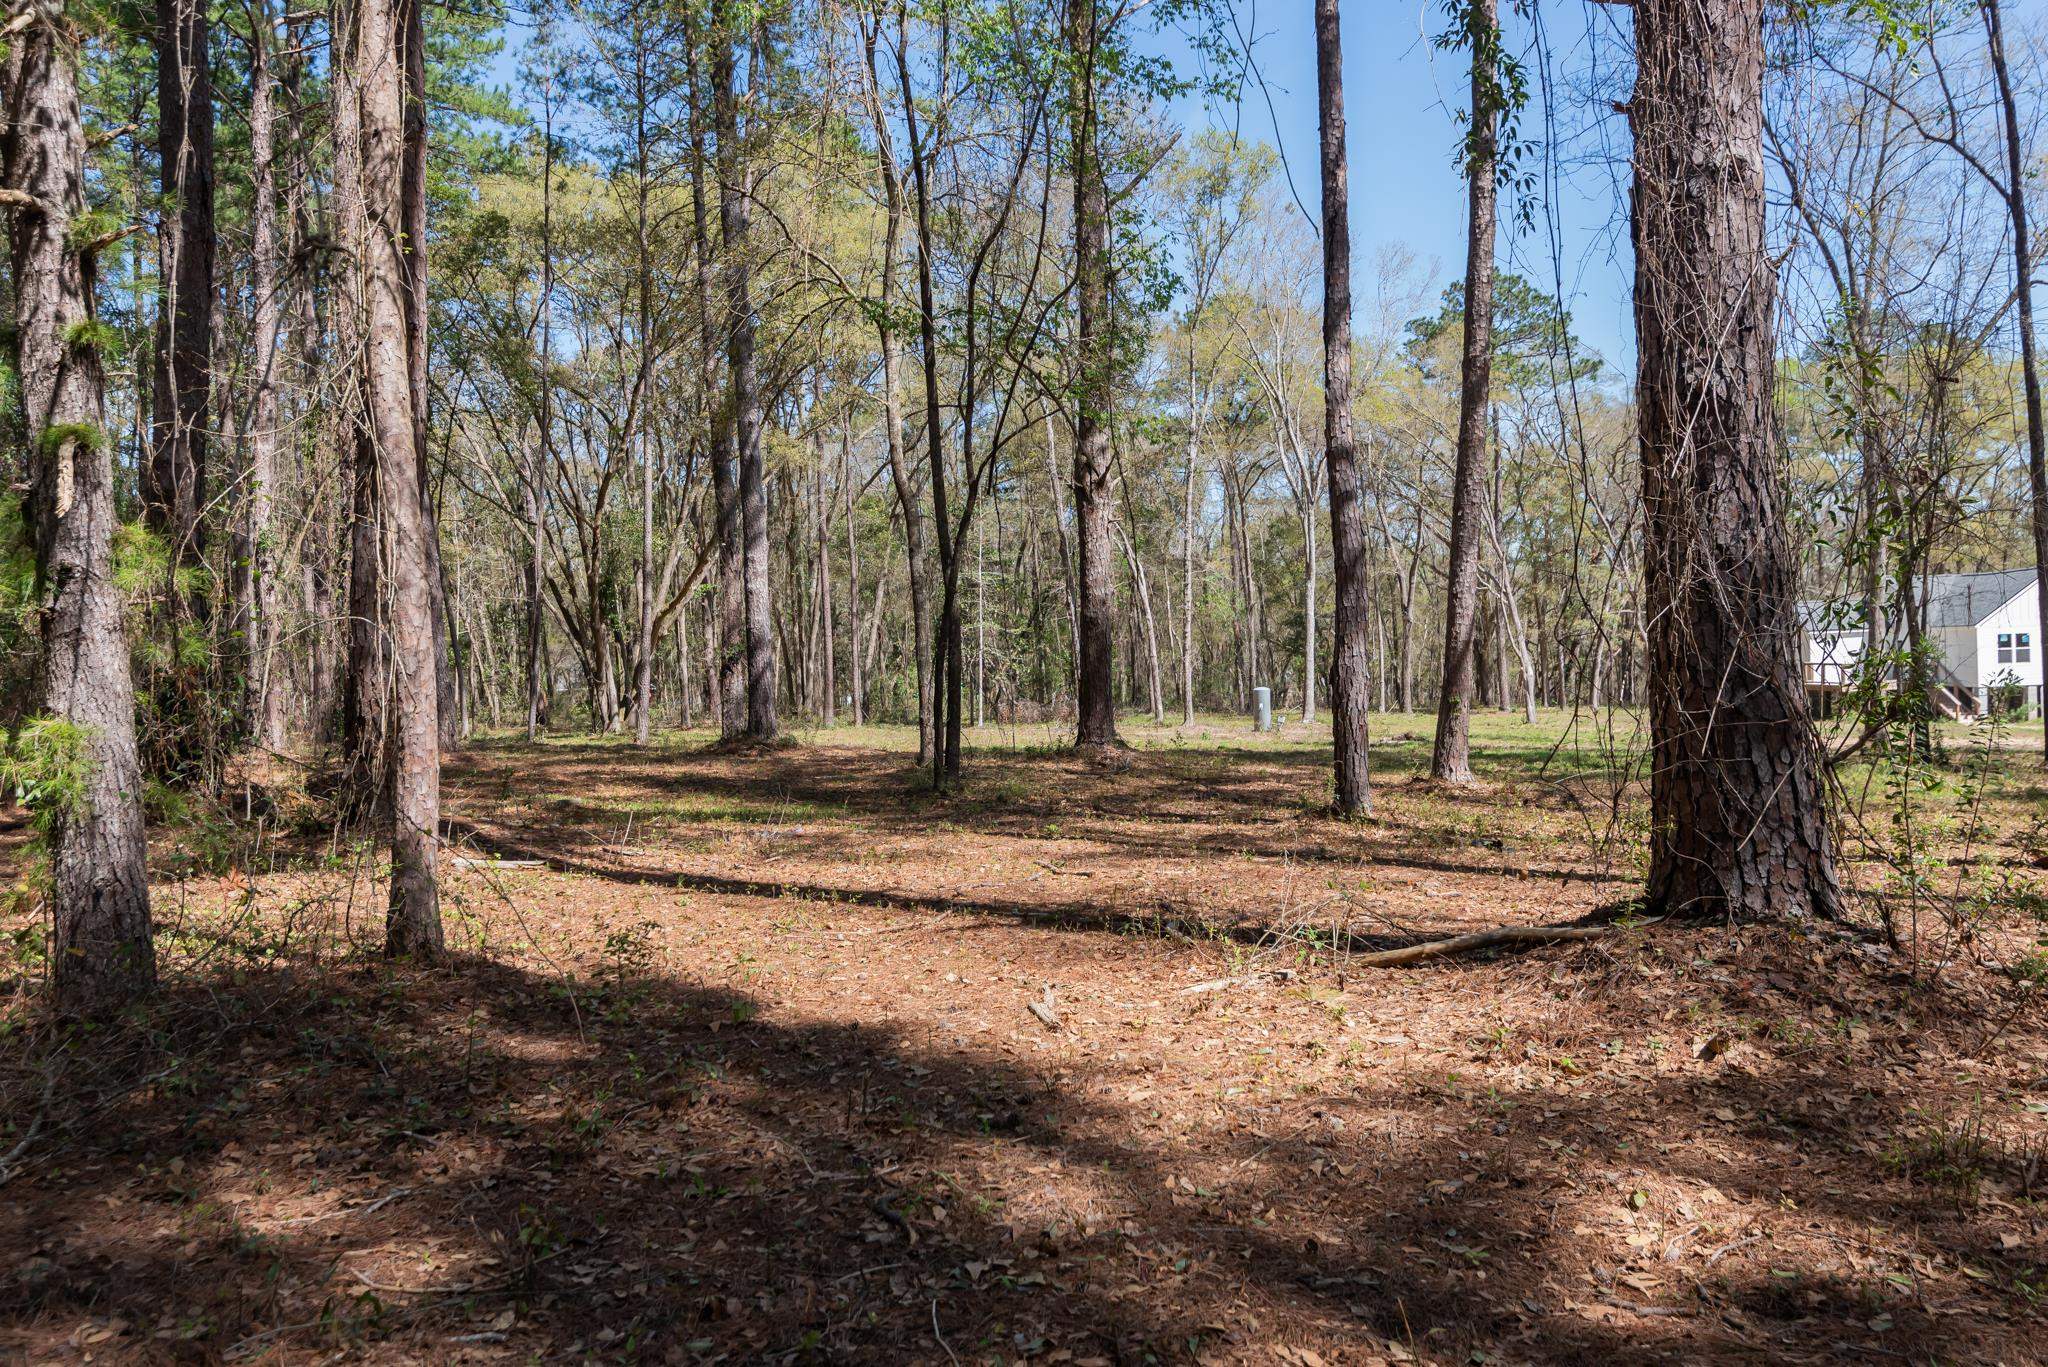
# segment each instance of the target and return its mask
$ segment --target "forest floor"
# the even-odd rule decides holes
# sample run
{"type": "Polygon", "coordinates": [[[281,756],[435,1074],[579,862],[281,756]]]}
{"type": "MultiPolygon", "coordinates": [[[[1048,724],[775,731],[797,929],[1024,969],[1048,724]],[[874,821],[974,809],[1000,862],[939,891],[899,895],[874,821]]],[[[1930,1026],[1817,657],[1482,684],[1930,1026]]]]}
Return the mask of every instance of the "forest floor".
{"type": "MultiPolygon", "coordinates": [[[[1375,717],[1376,819],[1349,825],[1326,818],[1328,733],[1294,723],[1263,737],[1228,719],[1183,729],[1127,720],[1124,763],[1083,764],[1046,727],[978,732],[963,795],[936,798],[911,768],[902,729],[809,731],[788,749],[722,754],[686,733],[641,750],[615,741],[479,741],[447,768],[449,966],[383,963],[375,851],[334,842],[305,798],[242,793],[234,819],[159,826],[154,889],[166,990],[153,1006],[97,1032],[54,1027],[34,1007],[38,930],[28,898],[0,917],[0,1262],[0,1361],[412,1362],[657,1361],[1473,1363],[2048,1362],[2048,1014],[2039,995],[2040,752],[1950,737],[1952,761],[1892,802],[1873,780],[1852,842],[1858,927],[1691,928],[1626,920],[1641,861],[1640,765],[1587,726],[1483,717],[1474,757],[1485,784],[1454,794],[1425,783],[1429,718],[1375,717]],[[1562,924],[1621,914],[1605,938],[1378,969],[1357,954],[1505,924],[1562,924]],[[1892,951],[1869,928],[1886,895],[1911,951],[1892,951]],[[1871,856],[1913,856],[1917,896],[1871,856]]],[[[0,874],[19,875],[31,856],[21,821],[0,842],[0,874]]]]}

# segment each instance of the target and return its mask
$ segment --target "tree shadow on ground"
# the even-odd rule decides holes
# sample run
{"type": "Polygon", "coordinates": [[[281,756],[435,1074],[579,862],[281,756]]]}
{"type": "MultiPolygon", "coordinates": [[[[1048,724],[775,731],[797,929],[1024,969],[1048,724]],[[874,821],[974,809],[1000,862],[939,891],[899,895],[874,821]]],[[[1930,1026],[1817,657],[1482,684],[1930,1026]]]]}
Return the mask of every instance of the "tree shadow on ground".
{"type": "MultiPolygon", "coordinates": [[[[762,1001],[742,988],[635,970],[628,954],[599,980],[576,982],[481,957],[429,974],[367,963],[254,970],[181,986],[123,1030],[75,1041],[97,1069],[92,1085],[58,1092],[44,1158],[0,1192],[0,1246],[15,1251],[0,1296],[0,1348],[36,1360],[90,1351],[138,1360],[284,1360],[336,1353],[371,1360],[542,1359],[947,1362],[1065,1353],[1080,1361],[1274,1360],[1290,1344],[1348,1361],[1408,1353],[1437,1362],[1835,1361],[1865,1353],[2022,1358],[2027,1329],[1999,1322],[1996,1300],[1943,1311],[1810,1267],[1733,1258],[1631,1283],[1587,1227],[1624,1209],[1628,1192],[1571,1178],[1563,1156],[1588,1149],[1675,1180],[1769,1193],[1812,1140],[1766,1121],[1717,1129],[1711,1158],[1659,1124],[1723,1109],[1776,1116],[1813,1076],[1729,1073],[1531,1096],[1512,1102],[1401,1078],[1251,1107],[1225,1140],[1190,1148],[1185,1128],[1144,1104],[1145,1077],[1109,1058],[1085,1073],[956,1035],[945,1022],[860,1021],[762,1001]]],[[[1898,1121],[1896,1103],[1866,1097],[1856,1123],[1879,1130],[1898,1121]]],[[[1943,1248],[1944,1224],[1928,1220],[1922,1247],[1976,1259],[1981,1246],[1943,1248]]]]}

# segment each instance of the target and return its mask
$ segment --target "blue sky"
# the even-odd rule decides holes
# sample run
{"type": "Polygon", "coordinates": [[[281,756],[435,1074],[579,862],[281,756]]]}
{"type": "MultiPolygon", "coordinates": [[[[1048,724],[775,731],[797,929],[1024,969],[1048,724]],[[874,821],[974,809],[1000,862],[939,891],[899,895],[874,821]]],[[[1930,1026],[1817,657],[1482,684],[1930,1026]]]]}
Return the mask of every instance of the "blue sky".
{"type": "MultiPolygon", "coordinates": [[[[1503,265],[1547,290],[1561,284],[1580,336],[1612,364],[1629,366],[1633,356],[1625,211],[1627,129],[1606,104],[1614,78],[1613,10],[1578,0],[1545,0],[1535,18],[1545,26],[1554,110],[1546,117],[1542,74],[1533,53],[1533,22],[1510,16],[1506,22],[1512,47],[1523,55],[1533,99],[1522,130],[1540,141],[1553,121],[1558,135],[1550,159],[1537,147],[1535,169],[1552,177],[1555,232],[1545,212],[1546,187],[1539,181],[1532,227],[1517,232],[1504,222],[1497,254],[1503,265]]],[[[1342,10],[1355,289],[1362,297],[1382,246],[1403,245],[1444,284],[1463,274],[1465,188],[1454,158],[1467,81],[1464,53],[1438,51],[1430,40],[1446,26],[1439,0],[1370,0],[1346,3],[1342,10]]],[[[1279,146],[1292,169],[1294,187],[1310,212],[1320,212],[1312,0],[1244,0],[1237,9],[1272,100],[1253,85],[1233,108],[1206,107],[1191,97],[1178,111],[1185,122],[1215,124],[1279,146]]]]}
{"type": "MultiPolygon", "coordinates": [[[[1498,252],[1501,262],[1546,290],[1561,287],[1579,335],[1611,364],[1626,368],[1633,360],[1625,218],[1626,130],[1608,105],[1617,10],[1585,0],[1540,0],[1534,19],[1546,25],[1553,109],[1546,112],[1532,19],[1508,15],[1510,45],[1525,58],[1532,98],[1523,131],[1538,140],[1535,169],[1554,177],[1554,194],[1539,183],[1533,225],[1518,233],[1504,219],[1498,252]],[[1540,145],[1554,118],[1558,144],[1547,158],[1540,145]]],[[[1440,286],[1463,275],[1464,185],[1453,158],[1466,91],[1465,54],[1438,51],[1429,40],[1446,26],[1440,0],[1344,0],[1343,21],[1356,297],[1366,299],[1382,247],[1404,246],[1440,286]]],[[[1234,106],[1217,107],[1190,96],[1174,112],[1191,128],[1210,123],[1280,147],[1304,208],[1319,213],[1312,0],[1237,0],[1238,23],[1251,40],[1265,90],[1251,83],[1234,106]]],[[[517,91],[517,54],[532,30],[515,19],[490,74],[493,81],[517,91]]],[[[1190,58],[1177,36],[1161,35],[1161,48],[1185,69],[1190,58]]]]}

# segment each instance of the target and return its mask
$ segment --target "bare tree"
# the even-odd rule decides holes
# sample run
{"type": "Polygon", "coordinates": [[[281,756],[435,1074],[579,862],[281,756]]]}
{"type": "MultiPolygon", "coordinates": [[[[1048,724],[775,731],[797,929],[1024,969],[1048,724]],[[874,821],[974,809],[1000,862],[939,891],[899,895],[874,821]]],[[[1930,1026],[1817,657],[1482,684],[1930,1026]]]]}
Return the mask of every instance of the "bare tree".
{"type": "MultiPolygon", "coordinates": [[[[879,300],[874,315],[880,353],[885,445],[891,482],[905,529],[916,678],[918,739],[917,762],[920,767],[932,758],[934,738],[931,677],[932,646],[923,515],[919,488],[906,454],[901,367],[901,341],[894,315],[905,211],[902,179],[892,131],[881,96],[875,65],[882,18],[878,9],[859,13],[863,52],[860,64],[862,90],[876,142],[876,162],[883,193],[884,230],[879,271],[879,300]]],[[[898,51],[907,43],[907,16],[903,4],[895,7],[898,51]]]]}

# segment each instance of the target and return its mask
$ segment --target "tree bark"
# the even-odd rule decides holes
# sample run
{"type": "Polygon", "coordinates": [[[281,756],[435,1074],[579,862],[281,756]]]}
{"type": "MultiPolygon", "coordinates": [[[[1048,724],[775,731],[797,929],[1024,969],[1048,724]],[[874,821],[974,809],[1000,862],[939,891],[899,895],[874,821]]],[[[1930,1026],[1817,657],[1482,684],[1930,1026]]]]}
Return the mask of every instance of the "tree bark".
{"type": "Polygon", "coordinates": [[[1491,377],[1494,256],[1496,235],[1496,96],[1492,63],[1485,58],[1497,24],[1496,0],[1469,0],[1471,125],[1467,140],[1468,222],[1458,434],[1453,485],[1446,585],[1445,640],[1431,776],[1444,783],[1471,783],[1469,745],[1479,570],[1481,501],[1485,498],[1491,377]]]}
{"type": "Polygon", "coordinates": [[[707,162],[702,86],[691,9],[686,7],[684,21],[691,76],[692,206],[700,328],[701,387],[712,407],[709,455],[713,479],[715,533],[718,545],[718,582],[715,657],[707,671],[714,697],[722,740],[734,740],[746,731],[746,681],[744,555],[738,494],[737,461],[730,396],[722,401],[711,398],[718,393],[719,325],[721,314],[715,295],[713,257],[706,192],[707,162]]]}
{"type": "Polygon", "coordinates": [[[202,0],[157,0],[157,66],[161,184],[165,207],[159,234],[160,294],[153,367],[152,446],[140,479],[145,520],[152,530],[170,542],[175,564],[195,565],[203,548],[200,519],[206,496],[208,411],[210,399],[215,260],[213,111],[207,9],[202,0]]]}
{"type": "Polygon", "coordinates": [[[250,7],[250,101],[252,338],[255,387],[250,406],[248,511],[247,516],[249,607],[246,642],[248,706],[251,733],[257,745],[276,751],[286,742],[282,678],[276,662],[279,638],[278,551],[274,512],[279,414],[278,371],[282,325],[283,270],[279,252],[278,205],[275,169],[275,127],[274,18],[268,0],[259,0],[250,7]]]}
{"type": "Polygon", "coordinates": [[[439,957],[444,948],[436,877],[439,804],[439,675],[432,610],[430,536],[421,481],[410,324],[414,282],[404,243],[409,215],[404,203],[407,79],[400,27],[391,0],[357,0],[355,50],[361,107],[363,340],[369,428],[377,459],[375,488],[386,574],[384,599],[393,678],[389,709],[389,811],[392,870],[386,931],[386,953],[426,960],[439,957]]]}
{"type": "Polygon", "coordinates": [[[65,731],[57,740],[61,763],[75,767],[76,795],[50,812],[50,873],[54,934],[50,952],[54,993],[60,1011],[101,1015],[153,988],[155,978],[132,679],[111,555],[116,513],[110,447],[105,428],[102,363],[94,323],[93,262],[69,238],[84,210],[85,146],[77,87],[78,35],[69,31],[60,5],[44,0],[8,44],[4,133],[0,131],[0,184],[29,201],[10,208],[9,232],[17,375],[29,448],[29,500],[41,634],[41,707],[65,731]]]}
{"type": "Polygon", "coordinates": [[[732,421],[737,452],[737,493],[741,537],[745,623],[746,735],[756,741],[774,740],[779,733],[766,495],[761,435],[762,419],[756,360],[748,236],[752,179],[741,147],[733,51],[736,36],[727,26],[728,16],[721,13],[715,23],[713,72],[727,312],[726,351],[731,384],[732,421]]]}
{"type": "Polygon", "coordinates": [[[1772,418],[1774,266],[1766,251],[1762,140],[1763,0],[1646,0],[1636,6],[1637,83],[1630,105],[1635,137],[1632,231],[1636,260],[1634,304],[1638,340],[1638,422],[1645,507],[1645,614],[1649,622],[1652,771],[1648,903],[1664,914],[1742,919],[1834,912],[1840,903],[1818,757],[1797,653],[1796,582],[1782,511],[1782,462],[1772,418]]]}
{"type": "Polygon", "coordinates": [[[380,534],[375,449],[369,433],[369,398],[363,369],[365,241],[361,89],[353,0],[339,0],[331,24],[335,52],[331,72],[334,137],[334,216],[341,275],[335,294],[335,357],[345,375],[337,439],[345,445],[351,483],[351,504],[347,533],[349,575],[346,593],[348,624],[341,716],[345,796],[354,816],[369,816],[381,808],[387,683],[381,598],[380,534]]]}
{"type": "Polygon", "coordinates": [[[427,282],[427,114],[425,100],[425,63],[424,0],[397,0],[397,21],[404,79],[402,117],[403,143],[401,202],[402,227],[401,248],[406,274],[406,349],[417,458],[417,476],[423,510],[439,745],[448,751],[460,746],[460,675],[455,663],[437,513],[428,463],[428,388],[427,384],[429,305],[427,282]]]}
{"type": "Polygon", "coordinates": [[[1334,602],[1330,686],[1333,726],[1336,814],[1348,818],[1371,814],[1368,748],[1370,604],[1361,482],[1356,460],[1351,409],[1350,238],[1348,216],[1348,165],[1346,152],[1338,0],[1315,0],[1324,261],[1323,329],[1325,388],[1325,441],[1331,515],[1334,602]]]}
{"type": "Polygon", "coordinates": [[[1094,751],[1118,745],[1113,687],[1114,559],[1110,522],[1113,512],[1109,489],[1111,454],[1108,424],[1113,403],[1114,340],[1111,334],[1109,212],[1106,181],[1099,150],[1095,60],[1100,19],[1097,0],[1067,0],[1068,59],[1073,65],[1070,95],[1077,317],[1076,352],[1074,483],[1078,550],[1077,748],[1094,751]]]}

